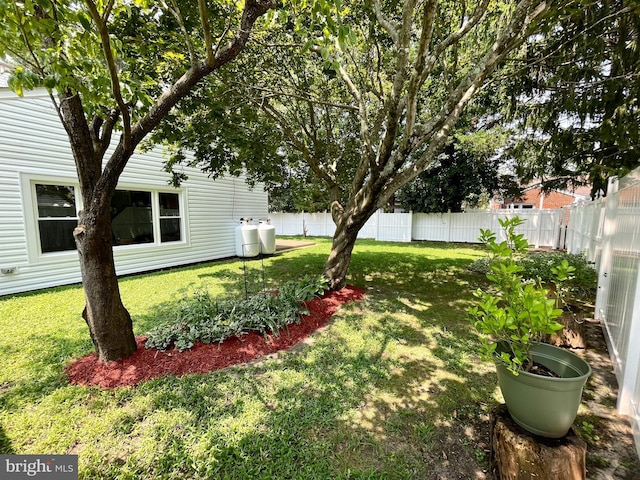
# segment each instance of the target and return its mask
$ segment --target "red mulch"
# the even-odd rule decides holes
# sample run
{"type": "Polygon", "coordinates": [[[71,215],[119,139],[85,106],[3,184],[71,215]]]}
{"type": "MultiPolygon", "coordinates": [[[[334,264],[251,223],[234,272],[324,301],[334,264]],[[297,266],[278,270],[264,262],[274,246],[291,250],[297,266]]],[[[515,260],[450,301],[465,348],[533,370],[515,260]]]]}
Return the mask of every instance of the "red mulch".
{"type": "Polygon", "coordinates": [[[307,304],[310,314],[302,317],[300,324],[292,324],[277,337],[271,336],[266,337],[255,332],[239,337],[232,337],[222,343],[210,344],[196,343],[191,349],[180,352],[176,349],[164,351],[144,348],[147,337],[136,337],[138,348],[130,357],[107,363],[98,361],[94,352],[71,363],[65,370],[70,383],[80,385],[97,385],[103,388],[112,388],[135,385],[151,379],[170,374],[178,376],[190,373],[204,373],[241,363],[250,362],[268,354],[292,347],[326,324],[339,306],[347,302],[361,300],[366,292],[358,287],[348,286],[339,291],[329,292],[322,297],[311,300],[307,304]]]}

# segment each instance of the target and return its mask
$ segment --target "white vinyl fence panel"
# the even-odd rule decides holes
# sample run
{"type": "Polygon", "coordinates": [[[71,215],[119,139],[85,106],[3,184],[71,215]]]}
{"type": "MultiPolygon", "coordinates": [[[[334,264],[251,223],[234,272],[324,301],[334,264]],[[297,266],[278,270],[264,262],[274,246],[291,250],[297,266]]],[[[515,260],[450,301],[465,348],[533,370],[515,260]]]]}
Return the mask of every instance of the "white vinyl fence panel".
{"type": "Polygon", "coordinates": [[[271,223],[276,229],[277,235],[304,235],[304,226],[303,219],[298,213],[279,213],[277,214],[270,214],[271,223]]]}
{"type": "MultiPolygon", "coordinates": [[[[490,229],[502,236],[498,219],[517,215],[525,220],[524,224],[518,228],[518,233],[523,233],[531,244],[537,247],[558,247],[564,231],[564,210],[523,210],[505,209],[500,210],[439,214],[385,213],[379,210],[370,218],[358,234],[358,238],[368,238],[387,241],[408,242],[415,240],[472,243],[477,243],[481,228],[490,229]]],[[[271,222],[276,228],[277,233],[281,235],[295,235],[332,237],[336,229],[329,213],[324,213],[271,213],[271,222]]]]}
{"type": "Polygon", "coordinates": [[[459,213],[435,214],[413,214],[413,231],[412,236],[414,240],[420,240],[471,243],[478,243],[480,229],[489,229],[497,233],[499,238],[503,238],[499,221],[502,218],[518,216],[526,221],[517,229],[517,233],[523,233],[530,243],[536,247],[548,247],[557,248],[559,240],[561,221],[564,217],[562,210],[538,209],[525,210],[505,209],[486,211],[475,211],[459,213]]]}
{"type": "Polygon", "coordinates": [[[610,182],[607,199],[572,208],[569,227],[571,253],[584,253],[596,263],[598,271],[598,286],[595,315],[602,323],[619,386],[618,407],[619,412],[629,417],[633,428],[637,451],[640,456],[640,347],[640,252],[640,168],[635,170],[618,182],[610,182]]]}
{"type": "Polygon", "coordinates": [[[329,237],[333,236],[335,229],[335,224],[334,224],[330,214],[331,213],[308,213],[304,214],[303,219],[306,235],[312,236],[329,237]]]}
{"type": "MultiPolygon", "coordinates": [[[[293,235],[327,237],[333,237],[336,228],[329,212],[311,213],[276,213],[270,213],[271,224],[275,226],[278,235],[293,235]]],[[[369,238],[379,240],[405,242],[411,242],[411,231],[412,213],[385,213],[378,211],[370,218],[358,234],[358,238],[369,238]]]]}
{"type": "Polygon", "coordinates": [[[377,214],[377,234],[375,237],[377,240],[403,242],[410,242],[412,239],[412,213],[385,213],[378,211],[377,214]]]}
{"type": "Polygon", "coordinates": [[[602,231],[604,222],[605,206],[605,200],[601,199],[590,203],[570,207],[570,220],[567,228],[566,241],[566,248],[569,253],[578,254],[584,254],[589,262],[592,262],[598,269],[601,249],[602,247],[602,231]]]}

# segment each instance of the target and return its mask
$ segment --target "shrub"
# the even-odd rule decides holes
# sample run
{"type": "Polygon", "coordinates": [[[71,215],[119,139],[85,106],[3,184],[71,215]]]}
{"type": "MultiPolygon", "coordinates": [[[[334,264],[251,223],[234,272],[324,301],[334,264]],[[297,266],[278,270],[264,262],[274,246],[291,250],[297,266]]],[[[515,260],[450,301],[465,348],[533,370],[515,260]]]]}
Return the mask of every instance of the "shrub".
{"type": "MultiPolygon", "coordinates": [[[[498,220],[506,235],[506,241],[498,242],[495,233],[482,229],[480,239],[488,248],[490,253],[489,272],[486,277],[492,282],[492,286],[487,290],[478,289],[475,293],[477,303],[467,311],[474,326],[482,335],[482,356],[487,359],[498,358],[516,376],[520,370],[529,371],[533,365],[532,349],[545,335],[552,334],[563,328],[556,320],[563,312],[555,307],[555,300],[549,297],[549,291],[541,287],[540,282],[532,282],[524,277],[523,268],[520,264],[521,259],[526,253],[529,246],[523,234],[516,234],[515,229],[524,222],[517,217],[498,220]]],[[[570,277],[570,266],[565,262],[551,267],[563,281],[570,277]]]]}
{"type": "MultiPolygon", "coordinates": [[[[595,296],[597,284],[597,273],[587,262],[583,255],[571,254],[560,251],[550,251],[546,252],[530,252],[524,253],[517,259],[517,263],[523,268],[521,274],[524,279],[535,281],[539,281],[544,284],[551,284],[555,281],[552,268],[566,261],[569,266],[573,268],[571,278],[567,281],[565,286],[571,295],[578,298],[590,298],[595,296]]],[[[490,272],[489,266],[490,255],[477,260],[468,267],[469,271],[485,275],[490,272]]]]}
{"type": "Polygon", "coordinates": [[[571,279],[567,281],[565,286],[573,296],[582,297],[590,297],[595,295],[597,286],[597,272],[587,263],[586,259],[583,255],[571,254],[559,251],[553,251],[549,252],[533,252],[523,256],[519,262],[523,269],[522,273],[525,278],[534,279],[539,279],[542,283],[549,284],[554,282],[554,276],[552,270],[553,267],[565,261],[574,269],[571,275],[571,279]]]}
{"type": "Polygon", "coordinates": [[[476,260],[471,264],[467,267],[469,271],[480,274],[485,275],[490,272],[489,266],[490,260],[490,256],[486,256],[476,260]]]}
{"type": "Polygon", "coordinates": [[[255,331],[265,334],[270,333],[277,336],[281,328],[300,321],[300,316],[309,312],[303,303],[321,294],[326,290],[327,283],[324,277],[306,277],[299,282],[292,281],[285,283],[277,293],[262,292],[246,299],[215,300],[207,291],[198,291],[191,297],[183,299],[179,302],[170,321],[156,327],[149,332],[145,347],[163,350],[173,347],[181,351],[191,348],[198,341],[205,343],[221,342],[234,335],[239,336],[255,331]]]}

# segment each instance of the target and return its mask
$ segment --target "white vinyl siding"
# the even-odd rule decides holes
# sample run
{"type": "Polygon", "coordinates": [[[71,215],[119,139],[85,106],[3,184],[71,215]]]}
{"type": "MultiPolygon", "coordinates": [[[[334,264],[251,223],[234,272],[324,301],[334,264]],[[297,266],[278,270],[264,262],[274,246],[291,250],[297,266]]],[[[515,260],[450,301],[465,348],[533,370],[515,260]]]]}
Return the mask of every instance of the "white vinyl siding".
{"type": "MultiPolygon", "coordinates": [[[[20,292],[81,281],[77,251],[42,253],[39,245],[37,207],[34,188],[35,183],[54,185],[77,185],[76,170],[66,134],[46,92],[28,93],[22,99],[6,89],[0,88],[0,248],[0,269],[13,268],[15,273],[0,274],[0,295],[20,292]]],[[[243,178],[228,177],[213,180],[196,169],[183,168],[189,178],[178,190],[168,185],[169,175],[161,170],[164,157],[161,147],[133,155],[120,178],[118,189],[152,192],[153,208],[160,212],[159,193],[178,194],[181,241],[160,242],[161,220],[174,215],[154,216],[154,229],[157,233],[153,243],[116,246],[114,252],[117,274],[122,275],[235,256],[235,229],[241,217],[261,218],[268,215],[267,195],[260,185],[250,191],[243,178]]],[[[81,209],[79,191],[76,207],[81,209]]],[[[113,135],[115,144],[119,135],[113,135]]]]}

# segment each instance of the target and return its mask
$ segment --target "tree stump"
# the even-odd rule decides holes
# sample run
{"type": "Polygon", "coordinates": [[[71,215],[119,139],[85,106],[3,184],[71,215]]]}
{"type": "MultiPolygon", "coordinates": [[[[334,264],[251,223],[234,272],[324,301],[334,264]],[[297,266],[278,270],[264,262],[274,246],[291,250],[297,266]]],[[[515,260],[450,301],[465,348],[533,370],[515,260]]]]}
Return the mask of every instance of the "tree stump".
{"type": "Polygon", "coordinates": [[[565,311],[556,321],[564,325],[564,328],[555,334],[549,335],[545,339],[545,343],[560,347],[569,348],[586,348],[584,321],[584,313],[579,311],[565,311]]]}
{"type": "Polygon", "coordinates": [[[584,480],[586,476],[586,443],[577,436],[573,428],[562,439],[550,439],[537,436],[526,431],[513,421],[504,404],[493,409],[491,413],[491,467],[497,480],[584,480]]]}

